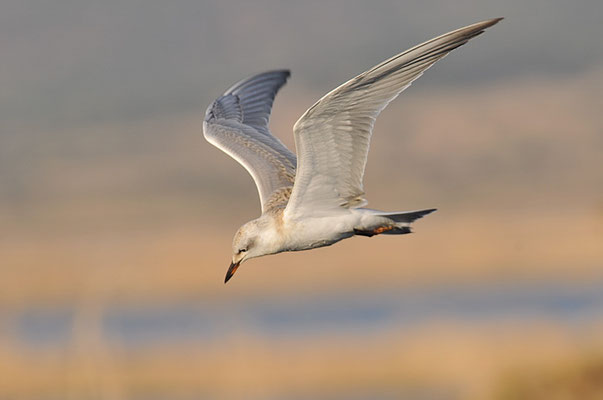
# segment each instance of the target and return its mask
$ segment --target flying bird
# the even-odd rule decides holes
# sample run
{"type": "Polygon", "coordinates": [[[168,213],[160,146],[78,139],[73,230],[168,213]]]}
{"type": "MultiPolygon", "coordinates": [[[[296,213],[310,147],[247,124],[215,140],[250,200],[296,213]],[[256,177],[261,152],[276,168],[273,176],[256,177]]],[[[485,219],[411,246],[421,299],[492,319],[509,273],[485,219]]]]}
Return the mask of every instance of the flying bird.
{"type": "Polygon", "coordinates": [[[379,64],[343,84],[325,95],[304,113],[295,124],[293,128],[297,156],[269,131],[268,124],[275,95],[291,75],[288,70],[278,70],[262,73],[243,80],[234,85],[208,107],[203,124],[204,135],[207,140],[239,162],[253,177],[259,193],[262,213],[260,217],[244,224],[235,234],[232,245],[232,260],[225,278],[226,284],[243,262],[253,258],[288,251],[306,250],[330,245],[355,235],[368,236],[383,234],[396,235],[410,233],[410,223],[436,210],[430,209],[405,212],[386,212],[367,208],[363,188],[363,178],[374,122],[381,111],[427,69],[454,49],[463,45],[503,18],[497,18],[473,24],[445,34],[418,45],[379,64]]]}

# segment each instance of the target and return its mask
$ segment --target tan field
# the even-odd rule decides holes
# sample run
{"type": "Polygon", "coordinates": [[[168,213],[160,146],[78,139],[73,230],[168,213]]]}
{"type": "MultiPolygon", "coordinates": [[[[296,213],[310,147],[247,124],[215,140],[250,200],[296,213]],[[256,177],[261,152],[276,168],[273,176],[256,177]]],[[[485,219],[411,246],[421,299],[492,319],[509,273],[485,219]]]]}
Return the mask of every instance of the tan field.
{"type": "Polygon", "coordinates": [[[30,353],[3,347],[4,355],[0,369],[5,380],[2,389],[4,398],[34,398],[59,396],[63,398],[134,398],[158,395],[179,398],[283,398],[291,395],[309,398],[344,398],[358,394],[370,397],[382,392],[393,398],[492,399],[599,399],[603,393],[601,378],[602,358],[601,326],[578,336],[553,323],[520,321],[506,321],[502,324],[478,324],[463,327],[450,321],[426,324],[415,330],[396,328],[376,334],[362,335],[351,333],[298,337],[273,341],[250,333],[234,333],[216,342],[174,344],[141,351],[127,351],[103,342],[92,332],[81,335],[68,353],[30,353]]]}

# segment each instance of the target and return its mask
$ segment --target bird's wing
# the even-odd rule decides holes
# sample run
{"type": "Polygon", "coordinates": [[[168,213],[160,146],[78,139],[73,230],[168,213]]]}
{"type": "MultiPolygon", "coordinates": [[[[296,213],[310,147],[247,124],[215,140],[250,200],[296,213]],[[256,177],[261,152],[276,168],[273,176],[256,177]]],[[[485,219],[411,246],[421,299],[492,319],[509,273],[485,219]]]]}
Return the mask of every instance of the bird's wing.
{"type": "Polygon", "coordinates": [[[265,212],[273,194],[278,194],[279,189],[291,187],[295,178],[296,157],[282,142],[271,134],[268,128],[268,123],[274,98],[279,89],[285,84],[290,73],[287,69],[262,73],[244,80],[231,87],[225,94],[214,101],[207,110],[203,125],[204,135],[207,140],[239,162],[252,175],[258,190],[263,212],[265,212]]]}
{"type": "Polygon", "coordinates": [[[427,69],[437,61],[499,21],[501,18],[481,22],[456,30],[425,42],[387,60],[352,79],[325,95],[302,115],[293,128],[298,159],[296,179],[285,213],[286,218],[321,214],[338,207],[358,207],[366,204],[362,183],[373,125],[380,112],[395,98],[427,69]]]}

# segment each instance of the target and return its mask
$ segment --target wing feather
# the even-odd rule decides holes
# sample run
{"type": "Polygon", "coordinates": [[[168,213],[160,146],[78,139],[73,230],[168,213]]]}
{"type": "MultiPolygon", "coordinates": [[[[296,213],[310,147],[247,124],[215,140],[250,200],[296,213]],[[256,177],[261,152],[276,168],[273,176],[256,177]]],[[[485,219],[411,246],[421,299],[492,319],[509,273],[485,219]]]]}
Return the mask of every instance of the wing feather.
{"type": "Polygon", "coordinates": [[[304,113],[294,126],[295,141],[298,157],[296,180],[285,213],[286,218],[294,218],[301,215],[316,214],[339,207],[358,207],[366,204],[362,183],[374,122],[381,111],[428,68],[451,51],[467,42],[502,19],[498,18],[478,23],[447,33],[412,48],[381,63],[343,84],[324,96],[304,113]]]}
{"type": "Polygon", "coordinates": [[[267,205],[274,206],[275,202],[270,198],[274,194],[281,193],[283,188],[292,187],[295,175],[296,157],[282,142],[271,134],[268,128],[269,119],[274,99],[279,89],[283,86],[290,75],[289,71],[280,70],[266,72],[241,81],[233,86],[222,96],[214,101],[207,109],[203,125],[204,135],[207,140],[239,162],[250,174],[255,181],[259,194],[263,212],[267,211],[267,205]]]}

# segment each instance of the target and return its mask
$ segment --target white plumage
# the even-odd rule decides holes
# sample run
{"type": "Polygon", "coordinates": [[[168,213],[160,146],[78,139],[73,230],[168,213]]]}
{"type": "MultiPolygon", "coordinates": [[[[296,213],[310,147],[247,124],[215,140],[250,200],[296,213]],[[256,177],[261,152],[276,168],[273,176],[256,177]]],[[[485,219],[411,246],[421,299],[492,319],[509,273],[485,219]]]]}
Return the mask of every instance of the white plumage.
{"type": "Polygon", "coordinates": [[[402,234],[410,232],[409,223],[435,210],[389,213],[363,208],[366,203],[362,183],[374,122],[381,111],[428,68],[451,51],[467,42],[502,19],[498,18],[477,23],[442,35],[412,48],[381,63],[329,92],[305,112],[293,127],[298,158],[269,132],[268,123],[274,97],[290,75],[289,71],[279,70],[262,73],[237,83],[207,109],[203,126],[205,138],[243,165],[254,179],[259,192],[262,208],[262,216],[242,226],[235,235],[233,242],[233,259],[224,281],[228,281],[242,262],[251,258],[287,251],[303,250],[329,245],[353,235],[402,234]]]}

